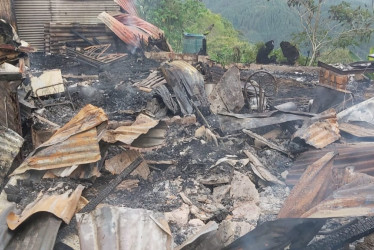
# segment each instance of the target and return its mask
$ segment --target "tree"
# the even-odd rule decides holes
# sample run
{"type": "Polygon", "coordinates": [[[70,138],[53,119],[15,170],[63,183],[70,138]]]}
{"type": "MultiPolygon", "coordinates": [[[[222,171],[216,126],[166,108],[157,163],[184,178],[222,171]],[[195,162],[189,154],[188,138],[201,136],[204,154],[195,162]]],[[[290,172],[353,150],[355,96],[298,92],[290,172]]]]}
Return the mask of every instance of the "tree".
{"type": "Polygon", "coordinates": [[[183,32],[202,34],[211,28],[207,35],[207,44],[209,57],[223,64],[234,62],[252,62],[256,56],[255,47],[242,39],[239,33],[228,20],[224,19],[221,15],[215,14],[206,8],[205,4],[198,0],[137,0],[139,12],[143,18],[161,28],[164,32],[174,51],[178,52],[182,52],[182,44],[183,32]]]}
{"type": "Polygon", "coordinates": [[[374,23],[373,12],[366,8],[360,6],[356,8],[352,8],[350,4],[344,1],[339,4],[327,6],[328,0],[288,0],[288,6],[293,9],[298,13],[303,30],[302,32],[295,34],[295,38],[297,38],[298,42],[303,42],[307,44],[311,51],[311,57],[309,65],[312,65],[321,53],[328,48],[333,50],[337,48],[345,48],[352,45],[358,45],[364,41],[369,41],[374,29],[374,23]],[[323,11],[327,9],[329,11],[323,11]]]}

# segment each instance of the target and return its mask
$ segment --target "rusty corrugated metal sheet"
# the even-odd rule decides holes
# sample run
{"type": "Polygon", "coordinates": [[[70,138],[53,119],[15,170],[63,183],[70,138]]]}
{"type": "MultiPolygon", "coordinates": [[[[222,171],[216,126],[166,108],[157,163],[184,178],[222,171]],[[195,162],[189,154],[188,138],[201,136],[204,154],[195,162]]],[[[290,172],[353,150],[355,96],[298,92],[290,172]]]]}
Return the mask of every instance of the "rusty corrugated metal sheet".
{"type": "Polygon", "coordinates": [[[356,137],[362,138],[366,138],[370,139],[374,138],[374,125],[364,122],[359,122],[358,124],[344,123],[339,124],[339,129],[342,131],[352,135],[356,137]]]}
{"type": "Polygon", "coordinates": [[[128,26],[123,24],[119,21],[107,13],[106,12],[102,12],[98,17],[101,21],[107,25],[120,39],[128,45],[138,48],[141,46],[141,40],[142,40],[146,43],[147,43],[150,36],[145,32],[137,28],[132,26],[128,26]]]}
{"type": "Polygon", "coordinates": [[[32,169],[37,170],[47,170],[73,166],[74,165],[84,164],[96,162],[101,159],[100,149],[98,142],[98,127],[106,123],[108,119],[103,110],[92,105],[87,105],[68,123],[61,128],[47,141],[34,150],[26,160],[12,174],[20,174],[32,169]]]}
{"type": "Polygon", "coordinates": [[[326,199],[302,215],[303,218],[325,218],[348,217],[373,216],[374,212],[374,177],[361,173],[355,173],[353,167],[344,168],[344,173],[340,173],[342,177],[334,178],[334,185],[339,185],[340,187],[329,195],[326,199]]]}
{"type": "Polygon", "coordinates": [[[338,169],[333,169],[333,158],[337,153],[329,152],[319,160],[309,166],[289,195],[279,213],[277,218],[328,218],[347,217],[370,216],[374,216],[374,177],[363,173],[355,172],[355,168],[350,166],[338,169]]]}
{"type": "Polygon", "coordinates": [[[123,24],[129,26],[133,26],[143,30],[145,32],[154,38],[160,38],[164,33],[163,31],[156,26],[152,24],[147,22],[140,18],[136,16],[127,14],[119,14],[114,16],[112,16],[123,24]]]}
{"type": "Polygon", "coordinates": [[[318,204],[327,197],[332,190],[334,183],[331,182],[332,178],[332,161],[336,155],[334,152],[327,152],[323,157],[319,159],[315,162],[311,164],[303,174],[299,182],[295,186],[292,190],[290,194],[285,201],[278,215],[278,218],[300,218],[304,213],[312,208],[318,204]]]}
{"type": "Polygon", "coordinates": [[[132,15],[138,16],[136,15],[138,15],[134,0],[114,0],[114,2],[121,6],[126,12],[132,15]]]}
{"type": "Polygon", "coordinates": [[[82,0],[76,0],[72,1],[66,0],[14,0],[15,9],[18,27],[18,31],[20,38],[28,42],[40,51],[43,51],[45,43],[44,36],[44,26],[50,22],[67,23],[98,24],[99,22],[97,15],[103,11],[112,12],[118,11],[119,9],[118,5],[111,0],[92,0],[88,1],[82,0]]]}
{"type": "Polygon", "coordinates": [[[131,249],[142,250],[169,250],[173,249],[173,243],[171,233],[168,225],[162,214],[156,213],[141,209],[135,209],[120,207],[115,207],[106,205],[97,207],[93,212],[87,214],[76,214],[81,250],[127,250],[131,249]]]}
{"type": "Polygon", "coordinates": [[[0,125],[0,185],[1,185],[4,177],[5,177],[9,170],[22,145],[24,141],[22,137],[12,130],[4,127],[0,125]]]}
{"type": "Polygon", "coordinates": [[[79,200],[81,196],[84,186],[80,185],[74,190],[69,190],[64,193],[60,195],[39,195],[35,201],[27,206],[20,216],[11,211],[7,217],[7,221],[8,227],[12,230],[14,230],[29,218],[33,215],[40,212],[48,212],[53,214],[57,217],[61,219],[68,224],[76,212],[79,200]]]}
{"type": "Polygon", "coordinates": [[[374,143],[365,143],[361,143],[351,144],[334,144],[322,150],[318,150],[308,151],[300,155],[294,163],[291,169],[288,169],[289,173],[285,182],[289,185],[295,185],[301,176],[308,166],[319,159],[325,154],[330,151],[338,152],[338,156],[334,160],[333,167],[339,169],[350,166],[354,166],[356,171],[361,173],[365,173],[369,175],[374,176],[374,143]]]}
{"type": "Polygon", "coordinates": [[[173,91],[176,96],[179,105],[183,114],[185,115],[192,114],[194,110],[194,106],[199,107],[203,113],[209,113],[209,103],[204,87],[204,79],[200,72],[195,68],[191,65],[184,61],[173,61],[162,66],[161,69],[164,75],[168,85],[173,91]]]}
{"type": "Polygon", "coordinates": [[[336,114],[335,110],[331,109],[322,113],[317,116],[312,118],[304,123],[303,127],[296,132],[292,137],[297,137],[303,139],[308,144],[314,147],[319,149],[323,148],[332,143],[340,139],[340,133],[339,126],[337,122],[336,114]]]}

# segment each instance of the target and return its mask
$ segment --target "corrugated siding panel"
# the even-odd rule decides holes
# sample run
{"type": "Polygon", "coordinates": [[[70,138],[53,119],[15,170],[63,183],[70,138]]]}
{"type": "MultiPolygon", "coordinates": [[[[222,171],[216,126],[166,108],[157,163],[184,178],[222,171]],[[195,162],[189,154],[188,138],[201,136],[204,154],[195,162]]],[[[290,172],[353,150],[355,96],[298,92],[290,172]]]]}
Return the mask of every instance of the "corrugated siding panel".
{"type": "Polygon", "coordinates": [[[14,159],[18,153],[24,141],[22,137],[12,130],[4,127],[0,125],[0,186],[2,183],[3,179],[6,175],[10,168],[14,159]]]}
{"type": "Polygon", "coordinates": [[[77,0],[73,1],[65,0],[14,0],[15,9],[20,38],[28,42],[39,50],[43,52],[45,43],[44,40],[44,26],[50,22],[69,23],[76,23],[89,24],[100,23],[97,17],[102,11],[111,12],[118,11],[119,9],[118,5],[111,0],[99,1],[87,1],[77,0]]]}

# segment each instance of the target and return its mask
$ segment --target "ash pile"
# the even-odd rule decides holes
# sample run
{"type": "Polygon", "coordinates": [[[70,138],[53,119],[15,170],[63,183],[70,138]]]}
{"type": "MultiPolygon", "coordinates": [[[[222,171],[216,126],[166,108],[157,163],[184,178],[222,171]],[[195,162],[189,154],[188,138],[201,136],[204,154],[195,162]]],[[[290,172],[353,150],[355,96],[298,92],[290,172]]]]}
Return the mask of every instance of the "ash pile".
{"type": "Polygon", "coordinates": [[[342,66],[321,64],[317,67],[302,67],[270,65],[219,65],[206,56],[174,53],[160,29],[140,19],[129,1],[115,1],[127,12],[113,16],[104,12],[98,15],[103,24],[85,26],[50,23],[45,32],[50,35],[47,53],[34,53],[35,49],[20,40],[10,24],[2,22],[0,80],[2,97],[0,120],[0,178],[1,190],[0,221],[1,249],[285,249],[339,249],[345,247],[356,249],[372,249],[374,225],[373,215],[374,109],[373,84],[365,75],[371,69],[358,64],[342,66]],[[53,35],[58,36],[62,32],[58,42],[53,42],[53,35]],[[95,32],[103,31],[102,37],[96,38],[95,32]]]}

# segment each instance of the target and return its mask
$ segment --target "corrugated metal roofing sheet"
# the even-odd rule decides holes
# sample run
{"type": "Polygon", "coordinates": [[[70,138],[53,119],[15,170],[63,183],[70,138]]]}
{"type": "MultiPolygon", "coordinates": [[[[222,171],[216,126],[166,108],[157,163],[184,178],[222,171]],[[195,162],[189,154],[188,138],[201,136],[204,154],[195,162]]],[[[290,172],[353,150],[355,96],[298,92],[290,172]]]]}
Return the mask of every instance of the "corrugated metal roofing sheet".
{"type": "Polygon", "coordinates": [[[107,205],[96,208],[93,212],[86,214],[76,214],[81,250],[104,250],[108,249],[115,250],[168,250],[173,249],[173,243],[170,229],[162,214],[152,212],[147,210],[108,206],[107,205]]]}
{"type": "Polygon", "coordinates": [[[60,195],[49,195],[47,194],[43,195],[39,195],[35,201],[27,206],[24,210],[20,216],[12,212],[7,216],[7,221],[8,227],[12,230],[14,230],[34,214],[42,212],[46,212],[54,214],[57,217],[61,219],[68,224],[76,212],[79,200],[81,196],[84,186],[78,185],[75,190],[69,190],[64,193],[60,195]]]}
{"type": "Polygon", "coordinates": [[[135,48],[137,48],[141,47],[141,40],[142,40],[146,43],[148,42],[148,38],[150,37],[147,33],[137,28],[138,27],[128,26],[123,24],[112,16],[105,12],[103,12],[97,16],[104,23],[125,43],[135,48]]]}
{"type": "Polygon", "coordinates": [[[15,170],[13,174],[21,174],[31,169],[40,170],[47,170],[54,169],[76,165],[96,162],[101,159],[100,149],[98,142],[98,127],[106,122],[108,118],[107,117],[103,110],[92,105],[87,105],[68,123],[60,129],[47,141],[41,145],[22,163],[20,167],[15,170]]]}
{"type": "Polygon", "coordinates": [[[304,123],[303,127],[296,132],[293,137],[297,137],[305,140],[306,143],[314,147],[319,149],[323,148],[332,143],[340,139],[340,133],[339,126],[337,122],[336,114],[335,110],[331,109],[322,113],[317,116],[312,118],[304,123]],[[320,118],[325,117],[327,118],[320,118]]]}
{"type": "Polygon", "coordinates": [[[334,144],[322,150],[307,151],[299,156],[292,167],[289,171],[289,175],[287,177],[286,183],[290,185],[295,185],[307,167],[311,164],[319,159],[328,152],[333,151],[337,152],[338,154],[334,160],[333,165],[334,168],[338,168],[340,169],[345,167],[354,166],[357,172],[364,173],[374,176],[374,143],[365,143],[361,143],[353,144],[334,144]]]}
{"type": "Polygon", "coordinates": [[[50,22],[73,23],[75,22],[85,24],[96,23],[100,23],[96,16],[103,11],[112,12],[118,11],[119,9],[118,5],[111,0],[96,1],[92,0],[91,1],[77,0],[73,1],[63,0],[14,0],[15,9],[19,31],[18,31],[20,38],[28,42],[39,50],[44,51],[44,26],[50,22]]]}
{"type": "Polygon", "coordinates": [[[10,168],[14,159],[17,155],[24,141],[22,137],[12,130],[0,125],[0,186],[1,184],[3,179],[6,175],[10,168]]]}

